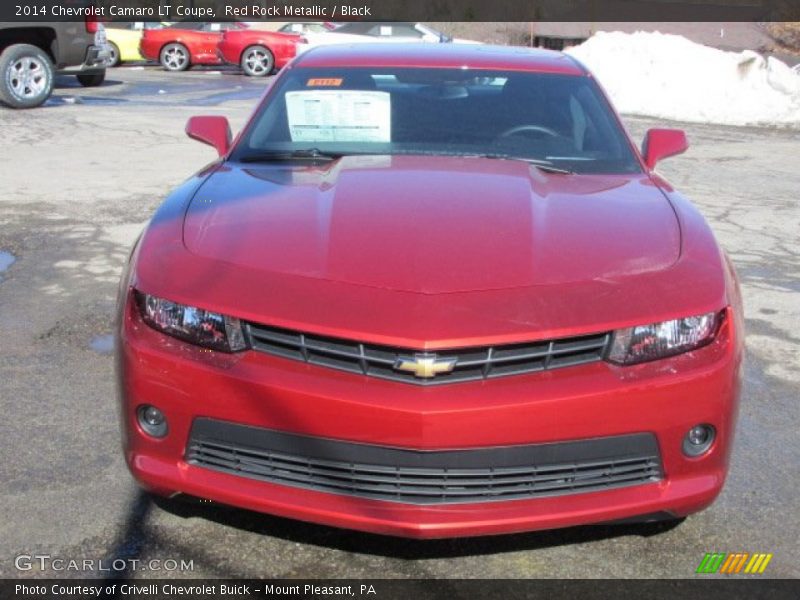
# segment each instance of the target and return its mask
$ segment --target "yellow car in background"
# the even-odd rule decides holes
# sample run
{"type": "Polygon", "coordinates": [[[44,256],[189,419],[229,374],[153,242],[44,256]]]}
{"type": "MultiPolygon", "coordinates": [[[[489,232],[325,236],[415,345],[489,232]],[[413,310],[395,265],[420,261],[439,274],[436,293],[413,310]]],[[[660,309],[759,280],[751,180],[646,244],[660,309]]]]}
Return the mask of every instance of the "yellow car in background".
{"type": "Polygon", "coordinates": [[[107,66],[115,67],[125,62],[133,62],[146,60],[140,53],[139,46],[145,29],[163,29],[164,23],[124,22],[110,22],[105,24],[108,42],[111,48],[112,54],[107,66]]]}

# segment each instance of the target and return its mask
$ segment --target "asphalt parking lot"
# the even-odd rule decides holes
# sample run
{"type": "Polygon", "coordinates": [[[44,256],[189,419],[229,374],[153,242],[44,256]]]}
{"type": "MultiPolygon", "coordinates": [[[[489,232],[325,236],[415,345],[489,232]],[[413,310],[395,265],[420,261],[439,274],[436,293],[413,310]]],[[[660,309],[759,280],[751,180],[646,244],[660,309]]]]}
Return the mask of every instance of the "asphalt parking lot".
{"type": "MultiPolygon", "coordinates": [[[[40,570],[16,571],[13,558],[21,554],[44,554],[71,559],[192,560],[193,571],[134,571],[130,576],[291,577],[552,577],[691,577],[705,552],[773,552],[766,576],[797,577],[800,524],[797,473],[800,456],[797,427],[800,417],[800,160],[800,132],[685,124],[692,147],[686,155],[663,162],[662,173],[698,204],[739,269],[746,304],[747,356],[743,399],[731,473],[723,494],[711,508],[686,520],[679,527],[644,536],[636,528],[600,526],[489,538],[424,542],[400,540],[299,523],[220,506],[154,502],[137,490],[125,467],[120,450],[110,338],[118,277],[132,242],[168,190],[214,158],[214,151],[184,137],[185,120],[193,114],[224,114],[239,128],[265,87],[265,81],[245,78],[233,71],[201,70],[171,75],[153,67],[112,69],[102,88],[84,89],[65,77],[44,109],[22,112],[0,108],[0,424],[0,577],[41,576],[40,570]]],[[[637,140],[648,127],[672,124],[631,117],[625,122],[637,140]]],[[[109,576],[98,571],[57,573],[63,576],[109,576]]]]}

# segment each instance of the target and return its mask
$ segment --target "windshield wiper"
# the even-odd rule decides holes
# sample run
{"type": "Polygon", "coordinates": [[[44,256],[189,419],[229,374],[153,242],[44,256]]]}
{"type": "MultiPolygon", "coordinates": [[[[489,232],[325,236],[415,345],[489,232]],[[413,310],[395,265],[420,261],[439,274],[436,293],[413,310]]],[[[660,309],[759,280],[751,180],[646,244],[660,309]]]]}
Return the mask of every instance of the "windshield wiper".
{"type": "Polygon", "coordinates": [[[482,158],[521,161],[525,162],[534,166],[540,170],[550,173],[563,174],[574,174],[574,171],[558,167],[548,161],[543,160],[500,153],[486,153],[484,154],[475,154],[463,155],[469,158],[482,158]]]}
{"type": "Polygon", "coordinates": [[[256,153],[244,156],[239,161],[246,163],[281,161],[302,160],[306,159],[313,160],[333,161],[345,155],[341,153],[326,153],[321,151],[317,148],[310,148],[306,149],[301,149],[290,151],[283,151],[256,153]]]}
{"type": "Polygon", "coordinates": [[[529,160],[523,159],[517,159],[520,160],[525,160],[526,162],[530,162],[534,166],[540,170],[545,172],[559,174],[576,174],[573,170],[566,169],[554,166],[554,165],[546,163],[539,163],[533,162],[529,160]]]}
{"type": "MultiPolygon", "coordinates": [[[[339,153],[323,152],[317,148],[310,148],[290,151],[280,151],[256,153],[245,156],[238,160],[244,163],[302,160],[312,160],[331,161],[336,160],[346,155],[355,155],[364,153],[339,153]]],[[[451,154],[455,156],[470,158],[483,158],[522,161],[532,165],[541,170],[549,173],[566,174],[574,174],[574,171],[555,166],[551,162],[533,158],[522,157],[501,153],[480,153],[478,154],[451,154]]],[[[388,154],[403,154],[400,152],[394,152],[388,154]]],[[[412,151],[407,154],[416,154],[412,151]]]]}

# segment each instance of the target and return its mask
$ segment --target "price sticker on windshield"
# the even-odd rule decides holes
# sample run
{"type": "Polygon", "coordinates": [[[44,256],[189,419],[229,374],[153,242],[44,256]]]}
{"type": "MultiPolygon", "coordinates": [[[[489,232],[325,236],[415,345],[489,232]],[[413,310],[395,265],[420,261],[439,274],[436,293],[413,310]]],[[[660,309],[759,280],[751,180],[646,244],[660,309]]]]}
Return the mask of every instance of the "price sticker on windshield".
{"type": "Polygon", "coordinates": [[[285,93],[290,134],[293,142],[366,142],[387,143],[391,141],[391,102],[389,93],[377,91],[337,90],[305,90],[285,93]]]}

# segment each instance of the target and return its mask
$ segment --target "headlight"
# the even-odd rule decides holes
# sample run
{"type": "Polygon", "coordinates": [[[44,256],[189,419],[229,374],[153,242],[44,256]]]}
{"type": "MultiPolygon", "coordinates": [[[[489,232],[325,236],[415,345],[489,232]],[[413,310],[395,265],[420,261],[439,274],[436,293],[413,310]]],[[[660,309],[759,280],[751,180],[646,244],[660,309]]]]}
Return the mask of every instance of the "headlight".
{"type": "Polygon", "coordinates": [[[234,352],[242,350],[247,346],[239,319],[193,307],[180,304],[143,293],[137,292],[136,297],[143,320],[152,327],[166,334],[203,347],[225,352],[234,352]]]}
{"type": "Polygon", "coordinates": [[[721,313],[714,312],[703,315],[617,330],[614,334],[614,338],[608,360],[615,363],[628,365],[663,358],[696,349],[711,342],[717,331],[721,313]]]}

